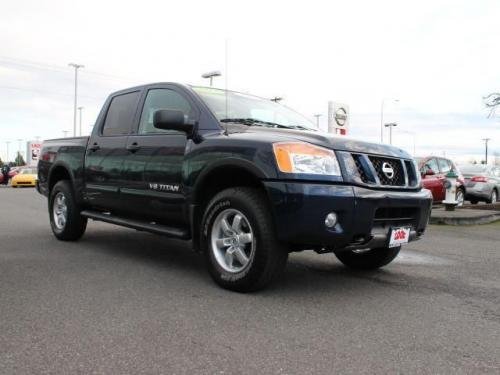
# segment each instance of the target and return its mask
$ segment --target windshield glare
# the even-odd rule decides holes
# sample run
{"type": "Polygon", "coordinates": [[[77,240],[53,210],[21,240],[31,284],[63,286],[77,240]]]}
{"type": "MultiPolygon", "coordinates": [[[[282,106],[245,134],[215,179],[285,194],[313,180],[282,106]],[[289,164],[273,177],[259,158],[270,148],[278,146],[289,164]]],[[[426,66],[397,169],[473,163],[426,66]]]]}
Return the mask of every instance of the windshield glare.
{"type": "Polygon", "coordinates": [[[227,91],[227,114],[226,111],[226,99],[225,90],[202,87],[193,87],[194,91],[200,96],[220,122],[233,122],[229,120],[249,120],[241,123],[254,126],[281,127],[292,128],[306,130],[316,130],[312,122],[305,117],[287,107],[267,99],[262,98],[237,92],[227,91]]]}

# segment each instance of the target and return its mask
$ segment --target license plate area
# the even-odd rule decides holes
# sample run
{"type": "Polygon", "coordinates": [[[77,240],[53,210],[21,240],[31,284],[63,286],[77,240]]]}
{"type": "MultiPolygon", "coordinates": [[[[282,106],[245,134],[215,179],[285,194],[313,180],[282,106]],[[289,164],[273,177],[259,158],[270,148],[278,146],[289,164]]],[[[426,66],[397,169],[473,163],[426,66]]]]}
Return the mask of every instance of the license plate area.
{"type": "Polygon", "coordinates": [[[398,227],[396,228],[391,228],[390,232],[389,243],[388,247],[390,248],[400,246],[400,245],[408,243],[409,241],[410,232],[411,228],[409,227],[398,227]]]}

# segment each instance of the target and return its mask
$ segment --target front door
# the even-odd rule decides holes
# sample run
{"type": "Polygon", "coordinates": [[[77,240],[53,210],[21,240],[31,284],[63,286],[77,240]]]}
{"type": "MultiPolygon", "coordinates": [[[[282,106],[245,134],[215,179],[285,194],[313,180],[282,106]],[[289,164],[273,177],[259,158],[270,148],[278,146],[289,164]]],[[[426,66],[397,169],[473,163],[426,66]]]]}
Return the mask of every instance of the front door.
{"type": "Polygon", "coordinates": [[[123,163],[128,154],[126,147],[127,139],[132,129],[138,106],[140,95],[139,90],[115,96],[110,101],[105,114],[101,116],[90,138],[86,153],[85,164],[85,195],[89,204],[93,207],[104,210],[117,211],[123,206],[119,191],[123,183],[123,163]]]}
{"type": "Polygon", "coordinates": [[[186,133],[180,131],[155,129],[153,125],[153,116],[156,110],[164,109],[181,110],[189,120],[197,117],[194,106],[185,95],[168,86],[149,89],[145,97],[142,111],[136,134],[129,136],[126,147],[129,153],[125,161],[125,184],[121,190],[122,194],[127,200],[127,207],[132,215],[143,216],[149,220],[166,224],[184,224],[187,217],[185,210],[185,197],[183,189],[182,169],[185,152],[188,140],[186,133]]]}

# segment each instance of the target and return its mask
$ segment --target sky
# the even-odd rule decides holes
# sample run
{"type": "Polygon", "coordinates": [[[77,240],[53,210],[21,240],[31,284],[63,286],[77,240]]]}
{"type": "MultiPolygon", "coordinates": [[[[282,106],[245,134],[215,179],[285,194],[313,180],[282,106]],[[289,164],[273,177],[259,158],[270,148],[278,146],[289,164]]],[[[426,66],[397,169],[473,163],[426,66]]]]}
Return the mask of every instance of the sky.
{"type": "Polygon", "coordinates": [[[80,71],[78,105],[83,106],[82,119],[83,134],[88,134],[105,99],[111,92],[134,85],[162,81],[169,81],[200,85],[208,84],[200,74],[219,69],[223,75],[215,80],[215,85],[270,98],[281,95],[284,104],[313,119],[313,114],[322,113],[320,128],[326,129],[328,101],[333,100],[348,104],[350,109],[349,136],[369,141],[380,142],[381,104],[384,100],[384,122],[398,122],[393,134],[393,144],[417,155],[445,155],[459,160],[480,159],[484,153],[484,138],[490,138],[490,155],[500,151],[500,115],[489,118],[482,97],[493,92],[500,92],[500,28],[500,2],[496,1],[306,1],[167,1],[65,1],[18,0],[2,2],[0,14],[0,157],[5,160],[8,141],[10,158],[25,140],[61,137],[65,130],[72,134],[74,74],[68,63],[73,62],[85,65],[80,71]]]}

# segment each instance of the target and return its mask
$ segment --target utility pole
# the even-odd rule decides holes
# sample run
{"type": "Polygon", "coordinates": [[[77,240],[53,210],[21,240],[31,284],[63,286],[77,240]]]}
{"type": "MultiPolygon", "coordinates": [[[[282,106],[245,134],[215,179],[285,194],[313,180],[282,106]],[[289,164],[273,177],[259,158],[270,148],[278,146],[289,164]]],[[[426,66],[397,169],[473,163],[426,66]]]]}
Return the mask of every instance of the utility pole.
{"type": "Polygon", "coordinates": [[[82,111],[84,108],[85,107],[82,106],[78,107],[79,115],[79,136],[82,136],[82,111]]]}
{"type": "Polygon", "coordinates": [[[397,126],[397,123],[388,123],[383,126],[388,127],[389,127],[390,134],[389,136],[390,141],[390,145],[392,145],[392,128],[397,126]]]}
{"type": "Polygon", "coordinates": [[[74,87],[74,117],[73,132],[73,136],[77,137],[76,136],[77,118],[77,98],[78,78],[78,69],[83,68],[84,68],[84,65],[73,63],[69,63],[68,66],[73,67],[75,72],[74,87]]]}
{"type": "Polygon", "coordinates": [[[314,114],[314,117],[316,117],[316,125],[319,130],[319,120],[322,115],[323,114],[314,114]]]}
{"type": "Polygon", "coordinates": [[[492,139],[488,138],[485,138],[481,140],[485,142],[485,165],[489,164],[488,163],[488,142],[492,139]]]}

